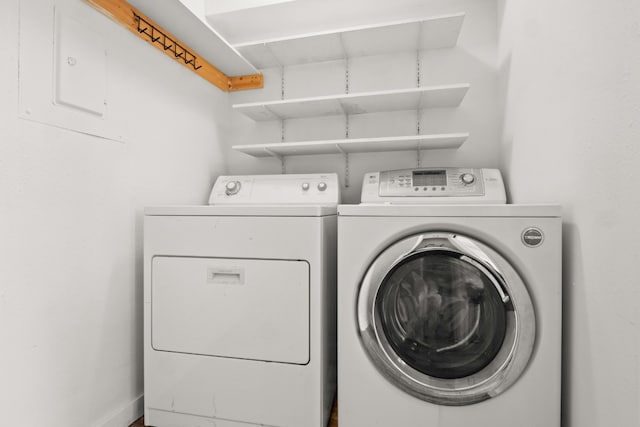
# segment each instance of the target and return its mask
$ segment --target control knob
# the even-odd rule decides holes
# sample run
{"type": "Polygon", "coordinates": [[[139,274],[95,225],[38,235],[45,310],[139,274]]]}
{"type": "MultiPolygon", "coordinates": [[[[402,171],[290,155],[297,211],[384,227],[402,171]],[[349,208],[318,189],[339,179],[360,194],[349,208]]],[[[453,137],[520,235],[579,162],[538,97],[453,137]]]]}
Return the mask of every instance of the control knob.
{"type": "Polygon", "coordinates": [[[225,188],[225,194],[231,196],[229,195],[234,195],[238,193],[241,187],[241,183],[238,181],[230,181],[226,183],[225,188]]]}
{"type": "Polygon", "coordinates": [[[318,190],[321,191],[321,192],[326,190],[327,188],[327,184],[324,182],[319,182],[317,186],[318,190]]]}
{"type": "Polygon", "coordinates": [[[475,177],[473,174],[469,173],[463,173],[460,177],[461,182],[465,185],[469,185],[475,182],[475,177]]]}
{"type": "Polygon", "coordinates": [[[310,187],[310,184],[307,182],[303,182],[301,186],[303,191],[308,191],[310,187]]]}

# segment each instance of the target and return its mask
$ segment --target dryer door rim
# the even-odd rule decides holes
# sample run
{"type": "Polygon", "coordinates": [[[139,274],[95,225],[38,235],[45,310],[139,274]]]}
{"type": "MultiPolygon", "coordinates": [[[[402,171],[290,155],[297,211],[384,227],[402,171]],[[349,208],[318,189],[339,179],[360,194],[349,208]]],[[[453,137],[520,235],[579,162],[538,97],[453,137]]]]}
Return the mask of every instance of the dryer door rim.
{"type": "Polygon", "coordinates": [[[504,257],[489,246],[473,238],[453,232],[430,232],[411,235],[391,245],[380,253],[369,267],[361,283],[357,303],[357,320],[360,338],[364,349],[375,366],[390,382],[406,392],[420,399],[438,404],[459,406],[475,403],[498,395],[512,385],[523,373],[532,354],[535,341],[535,313],[526,285],[513,266],[504,257]],[[380,291],[392,271],[412,257],[443,251],[459,254],[460,258],[480,267],[481,274],[487,274],[503,301],[506,315],[504,339],[499,350],[493,359],[479,371],[460,378],[445,378],[428,375],[416,369],[396,351],[387,336],[381,321],[378,307],[381,303],[380,291]]]}

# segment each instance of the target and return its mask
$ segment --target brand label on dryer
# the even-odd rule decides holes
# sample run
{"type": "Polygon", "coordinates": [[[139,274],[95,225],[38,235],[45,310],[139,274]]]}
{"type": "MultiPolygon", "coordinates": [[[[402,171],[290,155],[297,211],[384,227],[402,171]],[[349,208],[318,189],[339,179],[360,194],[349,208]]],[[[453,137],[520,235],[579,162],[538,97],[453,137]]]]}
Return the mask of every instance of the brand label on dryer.
{"type": "Polygon", "coordinates": [[[524,244],[529,247],[535,247],[539,246],[543,243],[544,239],[544,235],[542,231],[535,227],[531,227],[524,230],[521,237],[524,244]]]}

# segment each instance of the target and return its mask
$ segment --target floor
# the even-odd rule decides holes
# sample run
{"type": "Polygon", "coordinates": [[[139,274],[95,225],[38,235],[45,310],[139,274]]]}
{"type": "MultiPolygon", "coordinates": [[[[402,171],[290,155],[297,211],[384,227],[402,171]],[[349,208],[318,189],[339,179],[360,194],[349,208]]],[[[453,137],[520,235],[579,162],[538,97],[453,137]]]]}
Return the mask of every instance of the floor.
{"type": "MultiPolygon", "coordinates": [[[[337,401],[334,405],[331,416],[330,421],[327,427],[338,427],[337,401]]],[[[144,427],[144,423],[143,418],[139,419],[129,427],[144,427]]]]}

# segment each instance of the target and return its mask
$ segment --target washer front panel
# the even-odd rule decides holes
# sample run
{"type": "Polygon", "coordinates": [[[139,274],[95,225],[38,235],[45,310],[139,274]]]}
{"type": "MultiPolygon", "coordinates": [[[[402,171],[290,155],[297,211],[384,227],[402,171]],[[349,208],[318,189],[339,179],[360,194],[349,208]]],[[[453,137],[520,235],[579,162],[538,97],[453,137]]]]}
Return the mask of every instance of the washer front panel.
{"type": "Polygon", "coordinates": [[[465,405],[481,401],[499,394],[515,382],[526,366],[532,352],[535,336],[535,318],[532,303],[524,283],[510,264],[500,255],[489,247],[471,238],[453,233],[425,233],[406,238],[392,245],[381,253],[370,266],[361,284],[357,308],[360,337],[367,353],[380,372],[391,382],[405,391],[423,400],[446,405],[465,405]]]}

